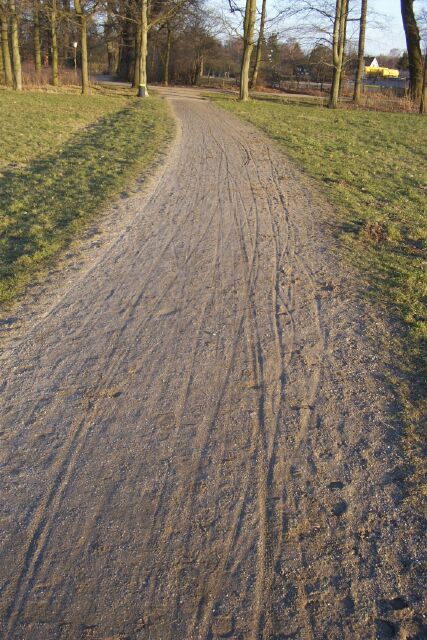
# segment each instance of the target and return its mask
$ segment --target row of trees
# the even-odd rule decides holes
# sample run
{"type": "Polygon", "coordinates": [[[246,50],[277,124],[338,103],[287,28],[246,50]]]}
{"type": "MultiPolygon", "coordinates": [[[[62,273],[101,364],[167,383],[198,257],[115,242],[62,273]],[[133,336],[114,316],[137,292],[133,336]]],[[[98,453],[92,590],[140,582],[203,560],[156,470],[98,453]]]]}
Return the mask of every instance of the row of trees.
{"type": "MultiPolygon", "coordinates": [[[[176,82],[195,83],[208,66],[213,73],[240,74],[240,99],[249,99],[249,89],[257,86],[262,70],[270,69],[270,77],[283,63],[283,55],[295,70],[299,64],[316,72],[317,77],[331,81],[329,105],[334,109],[337,105],[345,71],[349,66],[349,28],[358,25],[358,43],[355,61],[354,102],[360,102],[363,76],[368,0],[308,0],[282,1],[283,9],[276,17],[276,24],[290,18],[293,24],[317,24],[318,36],[316,45],[308,55],[295,41],[279,44],[277,36],[271,32],[275,22],[267,15],[266,0],[257,5],[257,0],[247,0],[244,8],[229,0],[230,15],[241,19],[242,37],[235,36],[224,39],[224,23],[200,0],[0,0],[0,75],[5,84],[18,90],[22,88],[21,52],[26,60],[32,59],[36,75],[41,74],[42,64],[49,64],[52,85],[59,83],[59,64],[71,66],[78,45],[78,61],[81,72],[82,93],[88,93],[89,87],[88,39],[101,41],[107,52],[109,72],[130,80],[141,97],[147,95],[147,75],[168,84],[171,75],[176,82]],[[266,24],[271,34],[266,37],[266,24]]],[[[412,0],[401,0],[401,11],[406,37],[411,97],[419,102],[425,95],[426,66],[421,51],[420,36],[412,0]]],[[[238,21],[234,20],[234,28],[238,31],[238,21]]]]}
{"type": "Polygon", "coordinates": [[[56,87],[59,82],[59,62],[67,66],[71,66],[77,49],[81,77],[82,93],[87,93],[89,88],[88,37],[98,34],[104,39],[107,51],[109,69],[127,76],[131,74],[141,96],[147,95],[147,58],[149,33],[163,29],[171,31],[171,21],[186,4],[189,14],[194,6],[193,0],[154,0],[150,3],[146,0],[37,0],[0,0],[0,77],[7,86],[12,86],[17,90],[22,90],[22,72],[21,55],[24,50],[32,60],[36,77],[40,75],[44,64],[48,63],[51,71],[50,83],[56,87]]]}
{"type": "Polygon", "coordinates": [[[83,3],[79,0],[75,0],[72,9],[68,0],[50,0],[46,3],[42,0],[21,0],[18,5],[16,0],[0,0],[0,27],[1,39],[0,74],[5,84],[18,90],[22,90],[22,72],[21,55],[22,49],[31,51],[36,76],[40,75],[44,64],[50,61],[51,75],[51,84],[56,87],[59,83],[59,59],[61,50],[63,58],[71,58],[72,40],[79,35],[80,45],[82,92],[87,93],[89,86],[88,57],[87,53],[88,23],[96,9],[96,4],[83,3]]]}
{"type": "MultiPolygon", "coordinates": [[[[309,0],[296,0],[292,5],[292,16],[300,15],[303,20],[307,21],[314,15],[319,19],[319,30],[323,36],[323,40],[329,42],[332,53],[331,60],[332,78],[329,102],[330,109],[337,107],[345,63],[347,35],[350,18],[350,0],[336,0],[332,2],[321,0],[317,2],[309,0]],[[332,31],[328,32],[328,24],[332,24],[332,31]]],[[[414,11],[413,0],[401,0],[401,15],[407,43],[408,64],[410,76],[410,93],[413,100],[420,103],[422,113],[426,108],[426,78],[427,68],[426,59],[422,57],[420,33],[414,11]]],[[[247,100],[249,96],[250,76],[250,62],[255,44],[254,37],[257,7],[256,0],[246,0],[243,28],[243,52],[241,74],[240,99],[247,100]]],[[[358,18],[359,32],[357,60],[353,99],[356,104],[360,103],[362,81],[364,70],[365,42],[368,7],[368,0],[360,0],[360,14],[358,18]]],[[[257,48],[255,70],[259,56],[259,50],[262,45],[263,27],[265,19],[265,5],[263,1],[257,48]]]]}

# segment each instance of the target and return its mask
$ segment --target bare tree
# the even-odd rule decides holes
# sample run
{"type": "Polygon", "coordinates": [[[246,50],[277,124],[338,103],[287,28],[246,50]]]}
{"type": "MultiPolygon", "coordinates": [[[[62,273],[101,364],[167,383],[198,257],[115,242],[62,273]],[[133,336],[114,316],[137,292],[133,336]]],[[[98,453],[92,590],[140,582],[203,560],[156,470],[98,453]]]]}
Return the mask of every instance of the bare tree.
{"type": "Polygon", "coordinates": [[[41,71],[41,49],[40,26],[40,0],[34,0],[33,11],[33,32],[34,52],[34,56],[35,70],[37,75],[39,75],[41,71]]]}
{"type": "Polygon", "coordinates": [[[117,49],[114,31],[113,6],[112,0],[107,0],[107,16],[106,21],[104,27],[104,35],[106,39],[107,52],[108,62],[108,73],[112,74],[116,73],[117,69],[118,59],[118,51],[117,49]]]}
{"type": "Polygon", "coordinates": [[[13,82],[13,86],[15,90],[20,91],[22,90],[22,76],[21,61],[19,43],[19,35],[18,20],[15,0],[9,0],[9,8],[11,23],[11,32],[12,54],[13,82]]]}
{"type": "Polygon", "coordinates": [[[333,76],[329,102],[329,108],[337,108],[342,70],[343,70],[343,61],[345,44],[346,26],[348,14],[348,0],[336,0],[336,6],[334,20],[332,43],[333,59],[333,76]]]}
{"type": "Polygon", "coordinates": [[[137,96],[142,98],[143,97],[148,96],[147,83],[147,63],[148,37],[148,31],[149,27],[148,20],[148,0],[141,0],[141,14],[140,31],[139,64],[139,83],[137,96]]]}
{"type": "Polygon", "coordinates": [[[170,22],[167,22],[166,27],[167,32],[166,45],[166,50],[164,60],[164,66],[163,85],[168,87],[169,81],[169,70],[170,56],[172,40],[172,30],[170,22]]]}
{"type": "Polygon", "coordinates": [[[4,85],[5,80],[4,75],[4,67],[2,51],[2,40],[3,36],[0,28],[0,83],[4,85]]]}
{"type": "Polygon", "coordinates": [[[148,19],[148,0],[141,0],[140,23],[141,33],[139,51],[139,83],[137,96],[142,98],[148,96],[147,83],[147,64],[148,36],[149,30],[155,26],[167,23],[170,18],[176,14],[189,0],[168,0],[162,5],[157,13],[148,19]]]}
{"type": "Polygon", "coordinates": [[[249,100],[249,72],[252,53],[254,45],[254,31],[256,16],[256,0],[246,0],[246,4],[244,20],[243,50],[240,79],[240,100],[245,101],[249,100]]]}
{"type": "Polygon", "coordinates": [[[257,85],[258,75],[261,61],[262,57],[262,51],[264,39],[264,35],[266,14],[266,0],[262,0],[262,4],[259,33],[256,50],[255,61],[251,82],[251,88],[255,89],[257,85]]]}
{"type": "Polygon", "coordinates": [[[95,12],[98,6],[98,2],[97,1],[91,4],[90,1],[74,0],[74,9],[80,25],[81,31],[81,78],[82,94],[88,94],[90,89],[89,80],[88,54],[87,41],[88,21],[95,12]]]}
{"type": "Polygon", "coordinates": [[[423,81],[422,88],[420,104],[420,114],[427,114],[427,9],[424,9],[421,13],[419,17],[419,23],[421,27],[420,31],[424,49],[423,81]]]}
{"type": "Polygon", "coordinates": [[[420,105],[420,114],[427,114],[427,47],[424,55],[423,72],[423,79],[421,96],[420,105]]]}
{"type": "Polygon", "coordinates": [[[362,80],[364,72],[364,59],[365,47],[366,25],[367,18],[368,0],[361,0],[361,10],[359,34],[358,50],[357,67],[355,80],[353,100],[355,104],[360,104],[361,98],[361,94],[362,80]]]}
{"type": "Polygon", "coordinates": [[[141,24],[138,20],[136,27],[135,40],[135,59],[133,76],[132,87],[139,87],[140,81],[140,56],[141,50],[140,52],[141,30],[141,24]]]}
{"type": "Polygon", "coordinates": [[[423,80],[423,61],[421,51],[419,30],[415,16],[413,6],[413,0],[401,0],[401,9],[403,24],[405,32],[407,47],[409,64],[410,82],[410,93],[413,100],[417,101],[421,99],[423,80]]]}
{"type": "Polygon", "coordinates": [[[58,59],[58,52],[57,29],[58,14],[57,9],[57,0],[51,0],[50,4],[49,17],[51,36],[52,68],[51,82],[53,86],[58,86],[59,82],[58,59]]]}
{"type": "Polygon", "coordinates": [[[0,19],[1,41],[2,56],[4,77],[6,86],[13,87],[13,76],[10,52],[9,46],[8,33],[8,24],[7,11],[1,0],[0,1],[0,19]]]}

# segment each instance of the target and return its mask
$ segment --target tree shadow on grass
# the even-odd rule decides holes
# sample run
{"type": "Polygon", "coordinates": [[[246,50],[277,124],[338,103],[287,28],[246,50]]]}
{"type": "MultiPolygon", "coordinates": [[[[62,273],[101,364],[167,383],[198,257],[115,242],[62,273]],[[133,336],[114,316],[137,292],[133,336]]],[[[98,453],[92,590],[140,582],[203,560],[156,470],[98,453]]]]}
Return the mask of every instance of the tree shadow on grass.
{"type": "Polygon", "coordinates": [[[69,244],[74,235],[115,190],[123,186],[127,174],[141,161],[148,163],[154,155],[158,138],[154,133],[160,119],[154,108],[142,110],[136,105],[124,109],[102,119],[71,139],[60,152],[39,158],[24,168],[9,168],[0,173],[0,301],[10,298],[18,280],[69,244]]]}

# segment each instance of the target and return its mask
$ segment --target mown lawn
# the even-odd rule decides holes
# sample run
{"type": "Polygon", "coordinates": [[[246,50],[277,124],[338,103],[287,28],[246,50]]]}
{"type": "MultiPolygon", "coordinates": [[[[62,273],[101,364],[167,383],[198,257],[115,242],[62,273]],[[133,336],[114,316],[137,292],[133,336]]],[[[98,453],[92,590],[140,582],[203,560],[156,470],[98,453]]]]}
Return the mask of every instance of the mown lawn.
{"type": "Polygon", "coordinates": [[[0,304],[10,301],[51,260],[71,242],[92,216],[102,210],[109,198],[126,186],[133,177],[147,169],[170,137],[173,130],[173,122],[164,101],[154,97],[143,101],[137,99],[127,90],[100,90],[89,96],[63,92],[56,93],[0,91],[0,141],[0,304]]]}
{"type": "Polygon", "coordinates": [[[269,102],[265,100],[253,100],[247,103],[241,103],[234,99],[214,98],[218,104],[252,123],[277,141],[287,156],[297,161],[306,173],[317,180],[337,213],[341,244],[347,256],[357,265],[369,291],[387,305],[388,309],[402,319],[407,329],[403,348],[411,357],[411,365],[423,370],[425,376],[427,336],[427,161],[427,118],[412,114],[341,110],[334,111],[306,104],[269,102]]]}

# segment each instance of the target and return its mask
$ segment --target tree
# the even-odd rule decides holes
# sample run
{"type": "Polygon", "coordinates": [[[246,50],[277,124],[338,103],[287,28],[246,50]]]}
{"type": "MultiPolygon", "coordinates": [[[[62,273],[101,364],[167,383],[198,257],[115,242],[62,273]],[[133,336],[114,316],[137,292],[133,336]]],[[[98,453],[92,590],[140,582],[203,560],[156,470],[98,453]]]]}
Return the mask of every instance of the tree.
{"type": "Polygon", "coordinates": [[[165,24],[190,0],[166,0],[163,2],[160,1],[157,7],[157,11],[148,20],[148,0],[140,0],[141,4],[140,17],[140,27],[141,31],[138,57],[139,55],[139,83],[137,96],[142,98],[148,96],[147,85],[147,66],[148,36],[149,30],[156,26],[165,24]]]}
{"type": "Polygon", "coordinates": [[[262,55],[262,49],[264,41],[264,33],[266,13],[266,0],[262,0],[262,5],[260,22],[260,26],[257,44],[256,50],[255,63],[252,76],[251,84],[251,88],[254,89],[256,88],[258,76],[262,55]]]}
{"type": "Polygon", "coordinates": [[[423,82],[422,89],[420,105],[420,114],[427,114],[427,9],[423,9],[423,10],[419,16],[420,31],[421,39],[423,44],[424,52],[423,82]]]}
{"type": "Polygon", "coordinates": [[[81,78],[82,94],[89,94],[89,79],[88,62],[87,39],[87,26],[88,16],[85,11],[86,9],[85,5],[79,0],[74,0],[74,8],[80,24],[81,30],[81,78]]]}
{"type": "Polygon", "coordinates": [[[364,72],[364,58],[365,46],[366,24],[367,16],[368,0],[361,0],[361,10],[359,34],[357,65],[356,76],[355,80],[353,100],[355,104],[360,104],[361,98],[361,94],[362,80],[364,72]]]}
{"type": "Polygon", "coordinates": [[[147,83],[147,67],[146,60],[147,62],[148,39],[148,31],[149,27],[148,22],[148,0],[141,0],[141,12],[140,33],[139,64],[139,83],[137,96],[141,98],[148,96],[147,83]]]}
{"type": "Polygon", "coordinates": [[[37,75],[39,75],[41,71],[41,50],[40,27],[40,4],[39,0],[34,0],[33,15],[33,30],[34,50],[34,54],[35,70],[37,75]]]}
{"type": "Polygon", "coordinates": [[[346,26],[348,14],[348,0],[336,0],[336,6],[334,20],[332,43],[333,57],[333,76],[328,108],[337,108],[343,63],[346,32],[346,26]]]}
{"type": "Polygon", "coordinates": [[[0,83],[3,84],[4,82],[4,69],[3,60],[2,49],[1,44],[2,46],[2,40],[3,36],[0,28],[0,83]]]}
{"type": "Polygon", "coordinates": [[[415,101],[420,100],[422,92],[423,82],[423,62],[420,44],[420,36],[418,27],[413,8],[413,0],[401,0],[401,11],[406,40],[407,46],[410,80],[410,92],[411,98],[415,101]]]}
{"type": "Polygon", "coordinates": [[[421,96],[420,105],[420,114],[427,114],[427,48],[424,56],[423,75],[423,79],[421,96]]]}
{"type": "Polygon", "coordinates": [[[397,68],[400,70],[405,70],[409,69],[409,66],[408,55],[407,51],[404,51],[402,55],[400,57],[398,61],[397,68]]]}
{"type": "Polygon", "coordinates": [[[134,63],[132,87],[139,87],[140,79],[140,52],[141,30],[141,25],[139,21],[136,26],[135,41],[135,58],[134,63]]]}
{"type": "Polygon", "coordinates": [[[53,86],[58,86],[59,82],[58,65],[58,53],[57,30],[57,0],[51,0],[49,16],[51,35],[52,66],[52,71],[51,82],[53,86]]]}
{"type": "Polygon", "coordinates": [[[167,22],[166,27],[167,32],[166,45],[166,49],[164,59],[164,64],[163,85],[168,87],[169,81],[169,70],[170,56],[172,40],[172,30],[170,22],[167,22]]]}
{"type": "Polygon", "coordinates": [[[9,9],[11,20],[11,32],[12,54],[13,82],[13,86],[15,90],[20,91],[22,90],[22,78],[21,61],[19,45],[19,35],[18,20],[15,0],[9,0],[9,9]]]}
{"type": "Polygon", "coordinates": [[[256,0],[246,0],[246,4],[244,20],[243,49],[243,53],[241,66],[240,83],[240,100],[247,101],[249,97],[249,74],[250,64],[254,43],[254,31],[256,15],[256,0]]]}
{"type": "Polygon", "coordinates": [[[108,74],[115,74],[117,70],[118,60],[116,41],[115,27],[113,15],[113,3],[109,0],[107,1],[107,18],[104,27],[104,34],[106,41],[108,64],[108,74]]]}
{"type": "Polygon", "coordinates": [[[311,77],[314,81],[322,84],[327,81],[331,81],[332,77],[332,68],[330,63],[331,57],[331,49],[325,45],[317,44],[310,53],[308,62],[311,70],[311,77]]]}
{"type": "Polygon", "coordinates": [[[8,37],[8,26],[7,15],[4,6],[0,3],[0,22],[2,58],[3,66],[4,79],[6,86],[11,87],[13,86],[13,76],[11,60],[8,37]]]}
{"type": "Polygon", "coordinates": [[[136,50],[139,50],[139,39],[135,40],[135,36],[136,26],[139,22],[139,17],[136,11],[137,8],[135,2],[123,2],[119,4],[115,10],[120,16],[120,34],[118,46],[119,51],[118,68],[118,75],[126,80],[135,79],[133,66],[135,61],[135,57],[136,50]]]}

